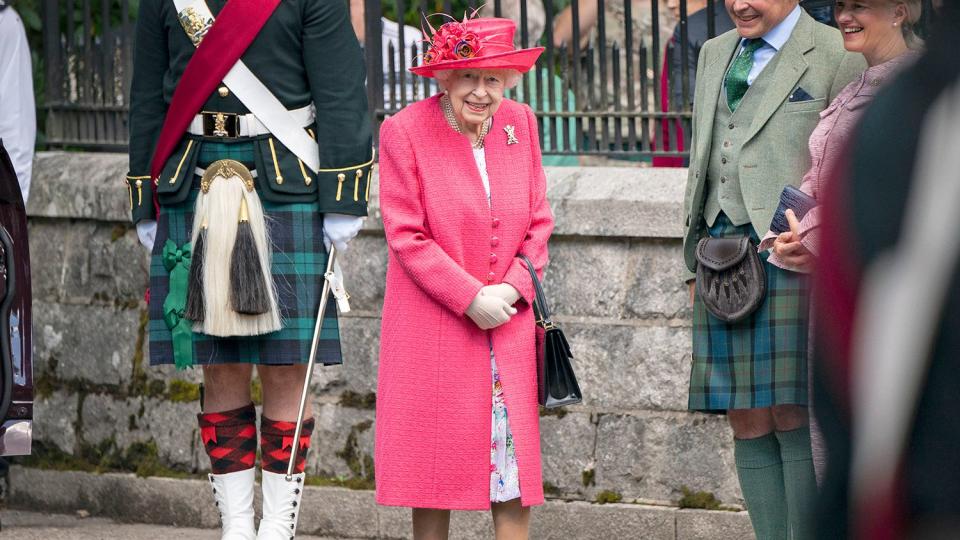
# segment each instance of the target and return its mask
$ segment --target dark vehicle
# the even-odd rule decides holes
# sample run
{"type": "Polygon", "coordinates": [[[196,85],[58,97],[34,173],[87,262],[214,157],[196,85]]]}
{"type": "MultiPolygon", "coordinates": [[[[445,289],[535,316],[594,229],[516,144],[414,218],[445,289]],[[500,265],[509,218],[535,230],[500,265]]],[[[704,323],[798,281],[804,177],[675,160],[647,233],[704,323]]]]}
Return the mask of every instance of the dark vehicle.
{"type": "Polygon", "coordinates": [[[26,212],[17,177],[8,154],[0,140],[0,422],[0,456],[24,455],[31,453],[33,406],[31,285],[26,212]]]}

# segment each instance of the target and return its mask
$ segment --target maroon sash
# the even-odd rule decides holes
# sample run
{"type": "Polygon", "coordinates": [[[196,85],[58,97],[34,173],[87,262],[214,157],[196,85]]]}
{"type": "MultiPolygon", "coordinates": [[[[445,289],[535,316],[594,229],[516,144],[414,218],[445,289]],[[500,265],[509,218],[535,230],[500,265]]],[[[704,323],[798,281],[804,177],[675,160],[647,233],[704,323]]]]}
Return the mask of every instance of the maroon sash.
{"type": "Polygon", "coordinates": [[[267,20],[279,4],[280,0],[229,0],[224,7],[192,56],[176,88],[154,151],[150,169],[151,178],[156,179],[194,117],[201,109],[204,103],[252,42],[267,20]]]}

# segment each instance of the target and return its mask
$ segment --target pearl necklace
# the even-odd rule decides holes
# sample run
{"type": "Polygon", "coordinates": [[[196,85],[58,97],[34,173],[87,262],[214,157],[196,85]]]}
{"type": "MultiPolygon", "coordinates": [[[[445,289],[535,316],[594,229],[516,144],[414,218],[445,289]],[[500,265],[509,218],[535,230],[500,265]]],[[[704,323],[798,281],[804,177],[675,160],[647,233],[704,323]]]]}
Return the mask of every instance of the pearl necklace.
{"type": "MultiPolygon", "coordinates": [[[[457,133],[464,134],[458,123],[453,108],[452,103],[448,95],[444,94],[440,100],[442,109],[447,122],[457,133]]],[[[477,138],[476,142],[471,144],[474,149],[484,149],[484,139],[489,129],[491,121],[488,117],[482,124],[480,133],[477,138]]]]}

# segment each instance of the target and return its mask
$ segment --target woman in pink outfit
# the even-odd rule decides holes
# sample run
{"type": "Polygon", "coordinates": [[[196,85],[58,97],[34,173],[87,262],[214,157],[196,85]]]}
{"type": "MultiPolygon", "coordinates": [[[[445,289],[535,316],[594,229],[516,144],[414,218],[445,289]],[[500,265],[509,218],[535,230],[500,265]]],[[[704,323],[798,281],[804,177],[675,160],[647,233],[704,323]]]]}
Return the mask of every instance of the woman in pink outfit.
{"type": "MultiPolygon", "coordinates": [[[[879,90],[917,57],[921,42],[914,31],[921,14],[921,0],[841,0],[836,3],[835,16],[844,37],[845,48],[849,51],[863,53],[869,68],[840,92],[827,109],[820,113],[820,120],[810,137],[809,144],[812,166],[802,179],[801,190],[819,201],[825,188],[824,183],[841,158],[843,145],[854,136],[858,121],[879,90]]],[[[769,231],[758,246],[761,251],[770,249],[769,263],[784,269],[807,273],[811,272],[816,262],[819,242],[820,210],[819,206],[810,209],[799,221],[790,209],[786,211],[792,230],[779,234],[769,231]]],[[[826,453],[814,409],[809,409],[813,459],[818,482],[822,481],[826,465],[826,453]]],[[[817,322],[812,320],[811,333],[817,322]]],[[[811,361],[808,369],[814,369],[811,361]]]]}
{"type": "Polygon", "coordinates": [[[502,97],[534,63],[543,49],[513,49],[514,22],[506,19],[478,18],[446,23],[433,33],[430,49],[413,73],[439,80],[443,93],[411,105],[383,123],[380,134],[380,202],[389,254],[381,335],[375,452],[377,501],[383,505],[412,507],[415,539],[447,539],[450,510],[492,510],[497,539],[527,538],[530,506],[543,503],[539,436],[532,282],[520,255],[526,255],[540,273],[547,262],[547,242],[553,228],[539,146],[536,120],[530,108],[502,97]]]}

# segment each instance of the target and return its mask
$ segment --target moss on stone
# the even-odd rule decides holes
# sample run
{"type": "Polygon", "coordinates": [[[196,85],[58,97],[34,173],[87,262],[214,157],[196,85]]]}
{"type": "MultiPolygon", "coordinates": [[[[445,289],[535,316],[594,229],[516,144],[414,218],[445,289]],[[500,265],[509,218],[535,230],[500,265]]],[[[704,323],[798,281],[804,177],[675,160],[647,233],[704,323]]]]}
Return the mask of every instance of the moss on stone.
{"type": "Polygon", "coordinates": [[[251,381],[250,388],[251,399],[255,405],[263,405],[263,395],[262,384],[259,377],[254,377],[251,381]]]}
{"type": "Polygon", "coordinates": [[[694,492],[686,486],[682,486],[681,491],[683,495],[678,502],[678,507],[683,508],[697,509],[718,510],[721,506],[721,501],[715,497],[713,493],[709,492],[701,491],[694,492]]]}
{"type": "Polygon", "coordinates": [[[608,490],[605,490],[598,493],[595,498],[595,502],[601,504],[612,503],[616,503],[621,502],[623,498],[621,494],[617,492],[608,490]]]}
{"type": "Polygon", "coordinates": [[[561,497],[563,493],[561,489],[555,485],[548,481],[543,481],[543,491],[545,495],[553,497],[561,497]]]}
{"type": "Polygon", "coordinates": [[[200,397],[200,388],[199,384],[189,382],[178,379],[171,379],[167,386],[167,397],[170,401],[177,402],[190,402],[199,401],[200,397]]]}
{"type": "Polygon", "coordinates": [[[591,468],[582,471],[582,485],[585,487],[590,487],[595,485],[595,469],[591,468]]]}
{"type": "Polygon", "coordinates": [[[563,408],[546,408],[541,406],[539,409],[539,416],[543,417],[552,416],[561,419],[567,415],[568,411],[563,408]]]}
{"type": "Polygon", "coordinates": [[[374,481],[355,477],[348,478],[338,477],[313,477],[308,475],[305,481],[306,485],[320,486],[325,487],[341,487],[356,490],[375,490],[375,485],[374,481]]]}
{"type": "Polygon", "coordinates": [[[50,470],[65,471],[79,471],[92,472],[96,471],[96,467],[80,458],[76,457],[40,440],[33,441],[30,455],[10,457],[11,463],[28,467],[50,470]]]}
{"type": "Polygon", "coordinates": [[[371,393],[363,394],[347,390],[342,393],[340,397],[339,404],[345,406],[354,408],[371,410],[375,409],[376,403],[376,394],[372,392],[371,393]]]}
{"type": "Polygon", "coordinates": [[[111,242],[115,242],[124,236],[128,230],[128,227],[124,224],[118,224],[113,227],[111,234],[111,242]]]}
{"type": "Polygon", "coordinates": [[[335,454],[345,461],[353,474],[353,477],[365,481],[374,482],[374,464],[371,456],[362,452],[359,445],[359,436],[364,432],[370,429],[373,424],[372,420],[367,420],[352,426],[343,449],[335,454]]]}

